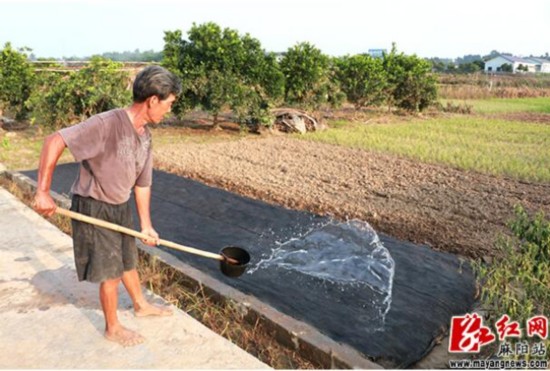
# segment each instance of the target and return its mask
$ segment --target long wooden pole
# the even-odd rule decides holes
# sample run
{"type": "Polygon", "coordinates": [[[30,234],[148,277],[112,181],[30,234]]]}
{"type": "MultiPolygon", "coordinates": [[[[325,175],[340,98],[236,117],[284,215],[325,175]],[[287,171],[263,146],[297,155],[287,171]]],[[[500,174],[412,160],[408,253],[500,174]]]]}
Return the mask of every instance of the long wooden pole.
{"type": "MultiPolygon", "coordinates": [[[[94,225],[132,236],[146,240],[150,240],[151,236],[122,226],[99,219],[88,216],[62,208],[58,207],[55,212],[76,220],[94,225]]],[[[221,261],[227,260],[231,263],[239,263],[236,260],[224,257],[223,255],[213,253],[182,245],[166,240],[160,239],[158,244],[171,248],[193,254],[221,261]]]]}

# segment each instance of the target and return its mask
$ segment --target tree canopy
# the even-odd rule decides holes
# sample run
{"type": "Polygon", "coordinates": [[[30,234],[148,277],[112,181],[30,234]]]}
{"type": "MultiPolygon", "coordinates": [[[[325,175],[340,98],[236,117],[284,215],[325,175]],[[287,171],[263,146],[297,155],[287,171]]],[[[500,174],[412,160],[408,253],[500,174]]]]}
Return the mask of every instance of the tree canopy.
{"type": "Polygon", "coordinates": [[[223,29],[214,23],[207,23],[199,25],[194,24],[188,33],[188,40],[184,40],[180,31],[165,31],[164,65],[173,70],[182,78],[183,84],[182,102],[177,105],[180,111],[199,106],[211,113],[214,118],[214,126],[216,126],[219,113],[224,106],[231,107],[242,123],[255,123],[266,120],[267,109],[271,103],[281,99],[283,90],[283,76],[278,67],[275,55],[262,49],[260,42],[249,35],[240,35],[237,31],[227,28],[223,29]]]}

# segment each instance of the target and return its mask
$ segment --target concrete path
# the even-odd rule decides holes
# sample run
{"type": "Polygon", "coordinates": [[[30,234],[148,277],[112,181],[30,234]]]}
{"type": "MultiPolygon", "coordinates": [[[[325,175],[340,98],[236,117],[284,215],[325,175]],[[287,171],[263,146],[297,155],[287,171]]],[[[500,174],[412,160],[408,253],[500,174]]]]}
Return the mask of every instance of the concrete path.
{"type": "MultiPolygon", "coordinates": [[[[104,320],[99,304],[97,284],[78,282],[74,268],[71,239],[18,200],[4,189],[0,188],[0,368],[31,368],[54,369],[58,368],[103,369],[173,368],[186,369],[253,369],[269,367],[225,339],[216,334],[183,312],[174,308],[175,316],[160,318],[134,318],[129,297],[121,286],[119,298],[119,318],[124,325],[141,333],[146,339],[145,343],[131,348],[124,348],[103,338],[104,320]]],[[[161,303],[161,298],[146,291],[147,297],[154,302],[161,303]]]]}

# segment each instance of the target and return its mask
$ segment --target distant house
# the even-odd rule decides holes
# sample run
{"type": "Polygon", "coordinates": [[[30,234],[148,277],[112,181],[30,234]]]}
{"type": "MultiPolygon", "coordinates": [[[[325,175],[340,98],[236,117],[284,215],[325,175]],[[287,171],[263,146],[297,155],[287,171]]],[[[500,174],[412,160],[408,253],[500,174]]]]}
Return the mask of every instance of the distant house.
{"type": "Polygon", "coordinates": [[[507,65],[511,66],[511,73],[524,72],[543,72],[550,73],[550,61],[542,58],[524,58],[508,55],[500,55],[485,62],[485,73],[505,72],[507,70],[502,66],[507,65]]]}
{"type": "Polygon", "coordinates": [[[368,53],[371,57],[376,58],[382,58],[384,54],[384,53],[388,53],[386,49],[368,49],[368,53]]]}
{"type": "Polygon", "coordinates": [[[528,58],[524,58],[526,59],[533,62],[535,65],[535,72],[550,73],[550,60],[542,58],[530,57],[528,58]]]}

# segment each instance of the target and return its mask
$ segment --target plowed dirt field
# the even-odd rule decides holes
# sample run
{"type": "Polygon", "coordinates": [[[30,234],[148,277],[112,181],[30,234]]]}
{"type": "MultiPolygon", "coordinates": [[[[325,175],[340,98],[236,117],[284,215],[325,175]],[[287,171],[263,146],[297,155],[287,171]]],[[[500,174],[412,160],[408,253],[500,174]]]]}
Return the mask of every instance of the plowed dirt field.
{"type": "Polygon", "coordinates": [[[165,145],[155,151],[156,167],[243,195],[290,208],[305,210],[345,220],[356,218],[369,222],[376,230],[404,240],[428,245],[437,250],[442,250],[473,258],[491,258],[495,255],[494,244],[498,235],[507,231],[506,224],[513,216],[514,205],[521,204],[530,212],[543,211],[550,215],[550,184],[526,182],[451,168],[446,166],[427,164],[394,156],[317,143],[281,136],[271,136],[266,138],[199,144],[165,145]]]}

